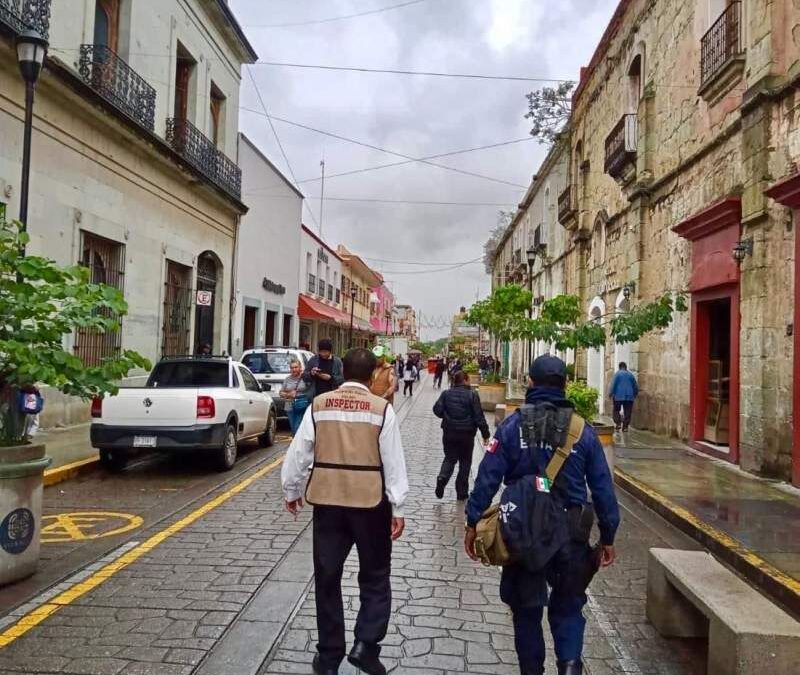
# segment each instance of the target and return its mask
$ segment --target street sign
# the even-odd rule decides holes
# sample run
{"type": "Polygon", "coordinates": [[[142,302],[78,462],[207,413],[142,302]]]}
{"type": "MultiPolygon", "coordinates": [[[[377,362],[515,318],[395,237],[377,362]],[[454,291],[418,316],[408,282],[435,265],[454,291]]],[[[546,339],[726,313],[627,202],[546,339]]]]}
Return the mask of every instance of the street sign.
{"type": "Polygon", "coordinates": [[[70,541],[90,540],[117,535],[140,527],[143,523],[143,519],[139,516],[124,513],[102,512],[75,512],[44,516],[42,520],[41,543],[62,543],[70,541]]]}
{"type": "Polygon", "coordinates": [[[213,298],[213,291],[198,290],[196,297],[196,304],[199,306],[211,306],[213,298]]]}

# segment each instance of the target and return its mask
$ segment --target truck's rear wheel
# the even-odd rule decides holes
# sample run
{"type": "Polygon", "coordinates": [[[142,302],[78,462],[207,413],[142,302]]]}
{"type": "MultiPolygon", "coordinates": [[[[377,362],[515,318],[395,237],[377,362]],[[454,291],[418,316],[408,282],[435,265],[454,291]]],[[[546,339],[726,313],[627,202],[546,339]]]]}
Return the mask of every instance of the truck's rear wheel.
{"type": "Polygon", "coordinates": [[[115,449],[101,449],[99,453],[101,465],[106,469],[112,472],[119,472],[123,470],[127,464],[128,460],[128,454],[125,450],[115,449]]]}
{"type": "Polygon", "coordinates": [[[226,426],[223,444],[218,453],[218,466],[221,471],[227,471],[233,468],[235,464],[238,452],[237,443],[237,436],[235,424],[230,424],[226,426]]]}
{"type": "Polygon", "coordinates": [[[270,447],[274,445],[277,427],[277,417],[275,411],[271,409],[268,419],[265,431],[259,438],[259,445],[262,447],[270,447]]]}

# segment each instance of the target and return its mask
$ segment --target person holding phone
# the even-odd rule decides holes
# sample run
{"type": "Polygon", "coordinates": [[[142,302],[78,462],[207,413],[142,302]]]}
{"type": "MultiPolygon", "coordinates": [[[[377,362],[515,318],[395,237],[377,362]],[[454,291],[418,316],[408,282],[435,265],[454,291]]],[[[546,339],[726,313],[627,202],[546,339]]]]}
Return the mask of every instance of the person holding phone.
{"type": "Polygon", "coordinates": [[[306,395],[309,400],[313,400],[321,394],[333,391],[339,387],[344,381],[342,360],[334,355],[332,341],[326,338],[319,340],[317,354],[308,361],[303,377],[308,387],[306,395]]]}

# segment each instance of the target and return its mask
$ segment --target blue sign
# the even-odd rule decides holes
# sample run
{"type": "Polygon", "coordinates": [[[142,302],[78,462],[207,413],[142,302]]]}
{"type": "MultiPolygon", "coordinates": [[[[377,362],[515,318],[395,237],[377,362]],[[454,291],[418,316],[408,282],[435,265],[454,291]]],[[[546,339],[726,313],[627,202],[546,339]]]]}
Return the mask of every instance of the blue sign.
{"type": "Polygon", "coordinates": [[[33,513],[28,508],[19,508],[7,514],[0,525],[0,547],[9,554],[15,555],[23,553],[28,547],[32,541],[35,529],[35,522],[33,513]]]}

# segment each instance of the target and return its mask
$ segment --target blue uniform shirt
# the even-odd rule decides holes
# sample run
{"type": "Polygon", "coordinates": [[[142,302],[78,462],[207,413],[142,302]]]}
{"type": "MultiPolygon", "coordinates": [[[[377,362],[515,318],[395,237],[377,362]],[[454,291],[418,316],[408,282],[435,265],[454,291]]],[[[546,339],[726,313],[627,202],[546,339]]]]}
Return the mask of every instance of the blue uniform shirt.
{"type": "MultiPolygon", "coordinates": [[[[474,488],[466,507],[467,523],[473,527],[491,503],[502,483],[509,484],[525,476],[534,475],[544,475],[544,470],[553,453],[551,448],[522,448],[520,441],[520,413],[516,412],[504,421],[498,428],[480,465],[474,488]]],[[[612,545],[620,520],[619,509],[614,491],[613,480],[601,445],[593,428],[587,424],[579,441],[574,445],[570,456],[563,466],[557,478],[557,485],[565,490],[568,505],[582,505],[588,502],[587,483],[591,494],[598,521],[602,545],[612,545]]],[[[562,390],[546,387],[537,387],[529,390],[526,396],[526,403],[540,401],[565,402],[562,390]]]]}
{"type": "Polygon", "coordinates": [[[609,394],[611,398],[617,401],[634,401],[638,394],[638,385],[635,377],[629,370],[620,370],[615,373],[609,390],[609,394]]]}

